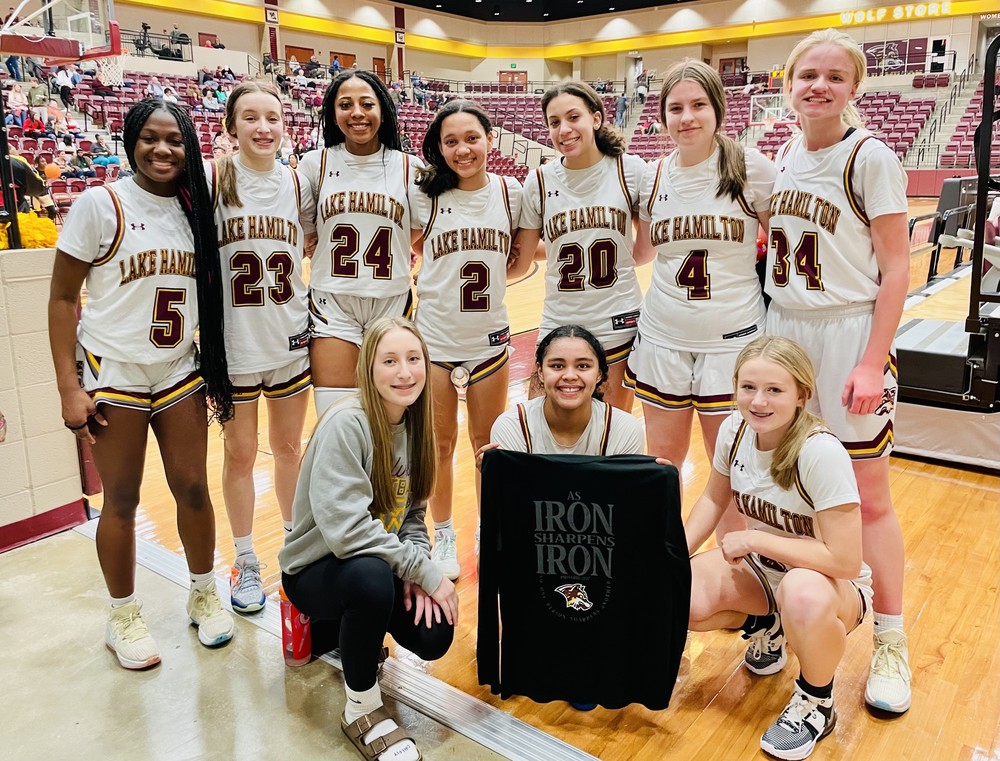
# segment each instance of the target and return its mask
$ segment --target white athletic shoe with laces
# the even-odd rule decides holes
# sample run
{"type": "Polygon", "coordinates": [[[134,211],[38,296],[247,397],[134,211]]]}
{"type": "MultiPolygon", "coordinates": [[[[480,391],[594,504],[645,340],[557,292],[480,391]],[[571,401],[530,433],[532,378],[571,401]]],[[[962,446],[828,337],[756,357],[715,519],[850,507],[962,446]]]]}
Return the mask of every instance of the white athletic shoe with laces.
{"type": "Polygon", "coordinates": [[[431,553],[431,559],[441,570],[446,577],[453,581],[459,578],[462,569],[457,559],[456,535],[452,532],[436,531],[434,546],[431,553]]]}
{"type": "Polygon", "coordinates": [[[233,610],[239,613],[249,613],[259,611],[264,607],[266,600],[260,571],[261,566],[256,555],[251,552],[237,557],[231,571],[230,583],[231,599],[233,610]]]}
{"type": "Polygon", "coordinates": [[[909,709],[911,702],[911,670],[908,663],[908,652],[905,633],[898,629],[889,629],[874,635],[874,651],[872,656],[865,694],[866,703],[874,708],[895,713],[903,713],[909,709]]]}
{"type": "Polygon", "coordinates": [[[810,755],[818,742],[832,731],[836,723],[836,714],[832,698],[822,699],[808,695],[796,683],[794,692],[788,704],[777,720],[763,734],[760,742],[761,748],[769,754],[787,761],[800,761],[810,755]]]}
{"type": "Polygon", "coordinates": [[[198,629],[198,636],[201,643],[207,647],[212,647],[220,645],[231,639],[235,630],[235,626],[232,613],[222,608],[214,583],[210,587],[203,589],[191,588],[187,605],[187,612],[192,622],[198,629]]]}
{"type": "Polygon", "coordinates": [[[133,602],[129,604],[111,609],[106,625],[105,642],[108,649],[115,653],[121,666],[127,669],[144,669],[160,662],[160,656],[155,642],[149,632],[141,615],[141,603],[133,602]]]}

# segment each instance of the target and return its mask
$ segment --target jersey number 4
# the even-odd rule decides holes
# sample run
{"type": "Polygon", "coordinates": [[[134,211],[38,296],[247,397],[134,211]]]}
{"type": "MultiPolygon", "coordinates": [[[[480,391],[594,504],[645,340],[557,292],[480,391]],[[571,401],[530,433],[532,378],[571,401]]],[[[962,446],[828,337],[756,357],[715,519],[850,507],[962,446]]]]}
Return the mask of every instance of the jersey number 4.
{"type": "Polygon", "coordinates": [[[274,273],[274,285],[267,287],[267,295],[274,304],[283,304],[291,300],[294,294],[291,279],[294,264],[291,255],[286,252],[274,252],[269,255],[264,263],[254,251],[238,251],[230,257],[230,267],[234,272],[231,282],[233,307],[263,306],[265,302],[265,288],[261,286],[265,265],[267,270],[274,273]]]}
{"type": "Polygon", "coordinates": [[[577,292],[584,291],[587,283],[596,290],[611,287],[617,280],[616,262],[617,256],[616,244],[611,240],[603,239],[592,242],[586,252],[579,243],[567,243],[561,247],[558,254],[559,274],[558,290],[564,292],[577,292]],[[585,278],[582,272],[589,263],[589,275],[585,278]]]}
{"type": "MultiPolygon", "coordinates": [[[[356,257],[360,249],[360,232],[352,225],[340,224],[333,227],[330,240],[333,245],[331,250],[332,260],[331,270],[334,277],[358,278],[358,264],[356,257]]],[[[378,227],[362,256],[362,262],[372,270],[372,277],[377,280],[381,279],[386,280],[391,279],[392,273],[391,227],[378,227]]]]}
{"type": "Polygon", "coordinates": [[[821,268],[818,258],[818,235],[810,231],[803,232],[798,244],[792,253],[785,232],[780,228],[771,228],[770,233],[770,246],[775,252],[775,261],[772,271],[772,280],[777,287],[787,287],[790,277],[790,253],[794,263],[795,273],[805,278],[807,290],[824,290],[821,278],[821,268]]]}
{"type": "Polygon", "coordinates": [[[701,249],[690,251],[683,261],[676,274],[675,281],[678,286],[687,290],[687,300],[705,300],[711,298],[711,278],[708,271],[708,250],[701,249]]]}

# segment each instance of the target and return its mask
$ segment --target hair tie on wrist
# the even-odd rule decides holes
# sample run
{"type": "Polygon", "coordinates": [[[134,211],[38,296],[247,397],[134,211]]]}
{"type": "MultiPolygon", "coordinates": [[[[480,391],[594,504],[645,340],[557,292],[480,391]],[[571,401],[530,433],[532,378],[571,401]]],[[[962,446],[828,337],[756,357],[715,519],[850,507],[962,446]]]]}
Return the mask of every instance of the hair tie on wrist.
{"type": "Polygon", "coordinates": [[[75,426],[71,424],[64,420],[64,426],[68,429],[75,432],[76,431],[81,430],[86,427],[89,421],[85,420],[82,424],[75,426]]]}

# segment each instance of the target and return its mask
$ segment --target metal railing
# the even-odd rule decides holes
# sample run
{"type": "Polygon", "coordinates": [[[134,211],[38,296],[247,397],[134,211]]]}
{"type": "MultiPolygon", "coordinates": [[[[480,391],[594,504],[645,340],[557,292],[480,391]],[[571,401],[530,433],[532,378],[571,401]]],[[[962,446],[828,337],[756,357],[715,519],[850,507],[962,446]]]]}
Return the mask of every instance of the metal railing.
{"type": "Polygon", "coordinates": [[[157,57],[162,60],[175,61],[193,61],[193,53],[191,39],[185,34],[186,42],[180,41],[172,41],[174,35],[150,33],[148,28],[141,31],[121,29],[121,36],[122,48],[133,55],[144,56],[148,55],[157,57]]]}

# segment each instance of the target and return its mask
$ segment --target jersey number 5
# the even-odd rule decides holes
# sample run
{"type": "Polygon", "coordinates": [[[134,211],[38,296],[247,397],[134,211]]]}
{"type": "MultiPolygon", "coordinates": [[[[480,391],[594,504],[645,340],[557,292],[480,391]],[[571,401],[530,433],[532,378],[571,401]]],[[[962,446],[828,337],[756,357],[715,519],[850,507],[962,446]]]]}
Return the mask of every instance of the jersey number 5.
{"type": "MultiPolygon", "coordinates": [[[[802,235],[792,255],[796,273],[805,278],[807,290],[824,290],[821,278],[821,269],[818,259],[818,237],[815,232],[805,231],[802,235]]],[[[772,280],[777,287],[784,287],[788,285],[790,276],[790,264],[789,260],[790,250],[787,236],[782,228],[771,228],[770,233],[770,246],[775,252],[775,261],[772,271],[772,280]]]]}
{"type": "MultiPolygon", "coordinates": [[[[359,231],[351,225],[339,224],[334,227],[331,234],[332,276],[337,277],[358,278],[358,263],[356,257],[360,247],[359,231]]],[[[378,227],[362,256],[363,263],[372,269],[372,277],[377,280],[381,279],[388,280],[392,277],[391,227],[378,227]]]]}
{"type": "Polygon", "coordinates": [[[173,348],[180,344],[184,335],[184,316],[178,308],[186,302],[187,291],[183,289],[167,288],[157,288],[155,292],[150,334],[150,340],[153,345],[159,348],[173,348]]]}
{"type": "Polygon", "coordinates": [[[587,250],[586,262],[583,247],[577,243],[567,243],[560,248],[558,255],[560,277],[557,290],[564,292],[579,292],[585,290],[585,280],[582,274],[584,268],[589,262],[589,276],[585,279],[595,289],[609,288],[617,281],[616,260],[616,245],[612,240],[602,239],[593,242],[587,250]]]}
{"type": "MultiPolygon", "coordinates": [[[[254,251],[238,251],[230,258],[230,267],[235,273],[231,279],[232,301],[234,307],[263,306],[265,302],[264,288],[259,285],[263,278],[264,263],[254,251]]],[[[274,273],[274,285],[267,288],[268,295],[274,304],[284,304],[294,296],[290,278],[293,270],[293,258],[286,252],[274,252],[267,257],[266,269],[274,273]]]]}

